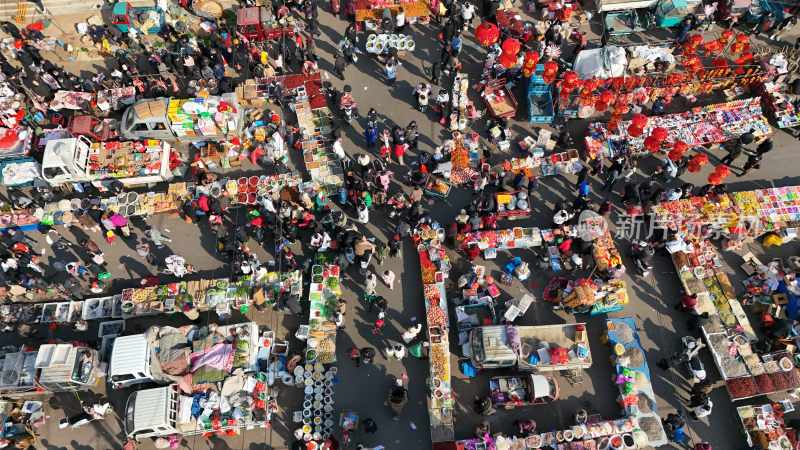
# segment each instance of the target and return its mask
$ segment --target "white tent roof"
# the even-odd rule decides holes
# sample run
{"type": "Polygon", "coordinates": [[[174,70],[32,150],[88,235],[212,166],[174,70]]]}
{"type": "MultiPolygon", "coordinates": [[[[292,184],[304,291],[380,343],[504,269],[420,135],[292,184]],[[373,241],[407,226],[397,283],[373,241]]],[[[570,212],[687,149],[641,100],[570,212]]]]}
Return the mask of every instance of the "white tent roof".
{"type": "Polygon", "coordinates": [[[583,50],[577,56],[572,69],[578,74],[579,79],[600,78],[610,78],[623,76],[627,67],[627,57],[624,49],[620,47],[610,46],[611,47],[583,50]]]}

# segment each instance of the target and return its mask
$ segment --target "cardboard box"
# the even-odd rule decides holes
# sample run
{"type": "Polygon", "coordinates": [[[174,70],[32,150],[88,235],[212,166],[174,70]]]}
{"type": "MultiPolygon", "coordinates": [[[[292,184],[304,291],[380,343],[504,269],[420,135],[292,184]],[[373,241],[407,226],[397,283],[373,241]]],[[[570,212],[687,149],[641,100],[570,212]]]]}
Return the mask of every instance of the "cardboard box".
{"type": "Polygon", "coordinates": [[[152,116],[163,116],[167,114],[167,107],[163,101],[155,101],[149,103],[150,112],[152,116]]]}
{"type": "Polygon", "coordinates": [[[582,330],[576,330],[575,335],[575,341],[577,342],[581,342],[585,341],[587,337],[586,330],[584,329],[582,330]]]}
{"type": "Polygon", "coordinates": [[[148,118],[152,116],[148,103],[139,103],[133,106],[136,114],[138,118],[143,119],[148,118]]]}
{"type": "Polygon", "coordinates": [[[772,294],[772,299],[775,305],[784,305],[788,303],[788,299],[786,295],[787,294],[772,294]]]}

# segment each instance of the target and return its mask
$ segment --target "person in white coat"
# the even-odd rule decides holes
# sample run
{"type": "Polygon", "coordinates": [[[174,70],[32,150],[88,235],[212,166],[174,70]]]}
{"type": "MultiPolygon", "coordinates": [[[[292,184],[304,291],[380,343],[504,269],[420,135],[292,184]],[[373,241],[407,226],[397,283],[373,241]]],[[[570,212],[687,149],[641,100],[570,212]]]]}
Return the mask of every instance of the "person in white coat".
{"type": "Polygon", "coordinates": [[[405,347],[404,345],[400,343],[396,343],[393,348],[394,352],[393,352],[395,357],[399,360],[401,360],[405,355],[405,347]]]}
{"type": "Polygon", "coordinates": [[[421,332],[422,328],[422,324],[418,324],[408,328],[405,332],[403,332],[402,338],[405,343],[408,344],[415,339],[417,335],[421,332]]]}
{"type": "Polygon", "coordinates": [[[358,210],[358,221],[361,223],[365,224],[369,222],[369,210],[366,205],[362,203],[362,204],[359,205],[358,210]]]}

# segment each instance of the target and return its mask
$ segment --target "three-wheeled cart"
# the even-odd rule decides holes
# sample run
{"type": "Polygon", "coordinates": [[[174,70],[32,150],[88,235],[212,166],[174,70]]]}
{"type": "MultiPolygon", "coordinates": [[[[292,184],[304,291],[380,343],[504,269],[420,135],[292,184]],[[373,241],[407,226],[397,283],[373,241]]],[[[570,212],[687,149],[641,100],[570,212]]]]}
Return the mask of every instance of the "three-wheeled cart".
{"type": "Polygon", "coordinates": [[[452,186],[450,183],[439,177],[435,176],[432,174],[428,176],[425,182],[424,189],[425,193],[435,197],[444,198],[448,196],[451,190],[452,186]]]}
{"type": "Polygon", "coordinates": [[[545,83],[541,75],[544,70],[544,65],[538,64],[535,71],[531,76],[527,78],[527,83],[525,101],[529,123],[552,123],[555,113],[553,94],[553,87],[552,83],[545,83]]]}
{"type": "Polygon", "coordinates": [[[495,119],[512,117],[516,114],[517,102],[513,94],[506,84],[505,79],[496,79],[488,82],[481,95],[489,113],[495,119]]]}
{"type": "Polygon", "coordinates": [[[527,191],[518,190],[516,191],[510,191],[496,192],[495,197],[497,208],[497,214],[498,218],[504,218],[512,220],[530,217],[531,210],[527,195],[527,191]]]}
{"type": "Polygon", "coordinates": [[[132,28],[146,34],[156,34],[160,32],[164,24],[164,12],[161,8],[151,7],[134,7],[128,2],[117,2],[113,7],[113,23],[118,29],[124,33],[129,32],[132,28]],[[144,29],[138,28],[146,25],[140,19],[141,14],[149,14],[152,10],[158,18],[148,28],[144,29]],[[139,27],[135,26],[136,21],[140,23],[139,27]]]}

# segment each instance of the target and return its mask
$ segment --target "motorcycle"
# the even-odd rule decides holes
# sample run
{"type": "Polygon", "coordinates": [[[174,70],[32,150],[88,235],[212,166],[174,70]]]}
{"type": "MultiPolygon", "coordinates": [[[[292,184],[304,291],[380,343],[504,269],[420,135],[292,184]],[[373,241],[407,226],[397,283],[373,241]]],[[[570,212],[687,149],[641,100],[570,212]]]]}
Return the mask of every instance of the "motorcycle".
{"type": "Polygon", "coordinates": [[[634,258],[639,275],[644,278],[648,276],[652,270],[653,266],[652,265],[651,260],[656,250],[648,243],[638,240],[632,240],[632,247],[633,251],[631,256],[634,258]]]}
{"type": "Polygon", "coordinates": [[[348,123],[351,122],[352,118],[357,115],[357,107],[356,102],[351,93],[351,88],[349,85],[345,85],[344,92],[341,97],[339,102],[339,106],[343,117],[348,123]]]}
{"type": "Polygon", "coordinates": [[[187,264],[186,263],[185,259],[177,255],[172,255],[164,259],[165,268],[163,271],[164,273],[171,274],[179,278],[181,278],[188,274],[195,273],[195,272],[192,266],[187,264]]]}
{"type": "Polygon", "coordinates": [[[68,418],[69,423],[73,429],[79,428],[93,421],[102,420],[108,414],[113,411],[113,407],[108,402],[101,404],[96,404],[89,406],[81,402],[81,405],[83,412],[75,416],[68,418]]]}
{"type": "Polygon", "coordinates": [[[698,351],[706,345],[699,341],[695,338],[690,336],[685,336],[681,338],[683,351],[686,356],[686,365],[689,372],[693,377],[699,380],[704,380],[706,377],[706,372],[703,364],[697,356],[698,351]]]}

